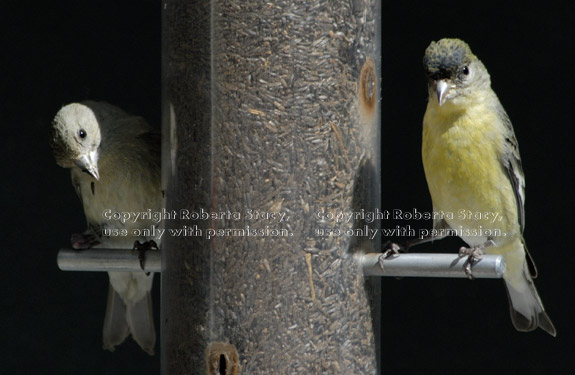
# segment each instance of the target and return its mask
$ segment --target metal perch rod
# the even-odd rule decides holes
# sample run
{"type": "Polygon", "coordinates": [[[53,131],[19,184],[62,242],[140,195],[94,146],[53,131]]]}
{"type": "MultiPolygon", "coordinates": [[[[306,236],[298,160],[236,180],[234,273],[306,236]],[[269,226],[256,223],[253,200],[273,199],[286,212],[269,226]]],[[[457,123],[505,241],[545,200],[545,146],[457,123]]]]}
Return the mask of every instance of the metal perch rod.
{"type": "MultiPolygon", "coordinates": [[[[411,277],[433,277],[466,278],[465,268],[467,257],[460,257],[456,254],[449,254],[413,253],[393,255],[383,260],[383,269],[379,263],[380,253],[367,253],[359,257],[359,261],[363,269],[364,275],[370,276],[411,277]]],[[[61,249],[58,254],[57,260],[59,268],[64,271],[142,271],[137,252],[130,249],[105,249],[97,248],[84,250],[61,249]]],[[[482,259],[473,263],[471,270],[474,278],[502,278],[506,268],[504,257],[496,255],[484,255],[482,259]]],[[[159,251],[148,251],[145,255],[145,272],[161,272],[161,256],[159,251]]]]}
{"type": "MultiPolygon", "coordinates": [[[[381,267],[378,261],[382,253],[368,253],[360,256],[360,263],[366,276],[416,277],[434,277],[457,278],[467,278],[465,271],[465,266],[468,260],[467,256],[461,257],[456,254],[420,253],[412,253],[392,255],[384,259],[381,267]]],[[[474,278],[502,278],[506,268],[505,259],[499,255],[484,255],[482,259],[478,261],[474,261],[471,267],[471,271],[474,278]]]]}
{"type": "MultiPolygon", "coordinates": [[[[130,249],[111,249],[96,248],[83,250],[61,249],[58,254],[57,261],[59,268],[64,271],[142,271],[137,251],[130,249]]],[[[159,251],[150,250],[145,253],[144,271],[149,272],[161,272],[161,255],[159,251]]]]}

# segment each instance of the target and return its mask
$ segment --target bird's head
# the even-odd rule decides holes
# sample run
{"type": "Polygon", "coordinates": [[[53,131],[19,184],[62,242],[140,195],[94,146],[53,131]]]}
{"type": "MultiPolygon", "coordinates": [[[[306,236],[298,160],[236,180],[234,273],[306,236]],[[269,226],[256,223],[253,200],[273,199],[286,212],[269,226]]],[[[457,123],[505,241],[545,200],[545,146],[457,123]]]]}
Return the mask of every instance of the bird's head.
{"type": "Polygon", "coordinates": [[[424,69],[427,76],[430,100],[437,100],[437,105],[442,106],[447,102],[451,102],[455,104],[469,97],[477,89],[490,88],[490,80],[489,75],[482,63],[471,51],[468,44],[458,39],[448,39],[446,38],[430,44],[426,50],[423,60],[424,69]]]}
{"type": "Polygon", "coordinates": [[[56,160],[59,165],[66,168],[70,168],[77,167],[90,175],[97,180],[99,179],[98,162],[99,150],[101,139],[101,130],[97,119],[93,111],[85,105],[77,103],[73,103],[63,107],[56,115],[52,123],[50,138],[50,143],[56,160]]]}

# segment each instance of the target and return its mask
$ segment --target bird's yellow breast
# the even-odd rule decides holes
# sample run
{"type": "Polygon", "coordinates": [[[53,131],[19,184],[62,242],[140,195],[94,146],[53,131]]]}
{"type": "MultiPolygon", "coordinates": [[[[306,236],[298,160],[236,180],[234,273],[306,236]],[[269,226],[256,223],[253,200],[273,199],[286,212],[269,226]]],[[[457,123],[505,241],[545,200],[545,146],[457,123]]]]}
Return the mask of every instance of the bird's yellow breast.
{"type": "MultiPolygon", "coordinates": [[[[476,229],[499,229],[503,232],[515,233],[518,227],[517,208],[513,188],[501,163],[501,157],[505,151],[505,141],[502,121],[498,118],[496,113],[481,105],[461,107],[457,108],[450,103],[440,107],[430,100],[424,119],[423,128],[422,156],[425,173],[433,203],[434,209],[453,213],[453,219],[447,220],[451,228],[476,229]],[[479,213],[496,213],[499,219],[494,221],[492,216],[485,217],[479,213]],[[475,215],[463,217],[459,214],[462,210],[475,215]]],[[[471,245],[482,244],[486,238],[463,238],[471,245]]]]}

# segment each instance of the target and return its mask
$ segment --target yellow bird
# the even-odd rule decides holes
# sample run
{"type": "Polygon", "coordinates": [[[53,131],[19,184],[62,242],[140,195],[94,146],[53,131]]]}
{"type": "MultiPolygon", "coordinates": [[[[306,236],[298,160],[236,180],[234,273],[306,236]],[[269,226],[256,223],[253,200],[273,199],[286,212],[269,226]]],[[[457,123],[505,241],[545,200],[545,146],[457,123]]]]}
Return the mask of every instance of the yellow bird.
{"type": "Polygon", "coordinates": [[[469,254],[471,260],[480,258],[482,253],[502,255],[507,265],[504,279],[508,294],[512,321],[517,331],[532,331],[538,327],[556,337],[556,329],[545,311],[532,279],[537,274],[534,266],[531,274],[526,257],[527,249],[522,235],[525,223],[524,219],[525,183],[517,142],[511,122],[491,87],[490,77],[484,65],[471,51],[466,43],[458,39],[443,39],[437,42],[432,42],[426,50],[423,62],[428,84],[429,98],[423,121],[422,154],[423,164],[434,211],[442,211],[447,214],[433,224],[439,234],[435,239],[445,237],[446,230],[454,232],[471,247],[462,249],[461,253],[469,254]]]}

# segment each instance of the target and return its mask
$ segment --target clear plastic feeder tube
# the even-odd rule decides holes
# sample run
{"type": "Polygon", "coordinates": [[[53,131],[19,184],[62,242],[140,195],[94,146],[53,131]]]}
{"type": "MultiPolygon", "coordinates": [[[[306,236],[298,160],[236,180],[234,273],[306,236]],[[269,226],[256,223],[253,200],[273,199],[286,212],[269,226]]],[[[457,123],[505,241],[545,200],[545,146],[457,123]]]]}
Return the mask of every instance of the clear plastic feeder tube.
{"type": "Polygon", "coordinates": [[[380,68],[380,2],[358,0],[269,2],[240,0],[201,2],[174,0],[163,4],[163,72],[164,76],[163,165],[166,210],[177,212],[176,218],[165,223],[169,233],[162,244],[162,374],[287,374],[291,373],[372,374],[377,372],[375,317],[379,317],[378,281],[365,280],[353,250],[380,251],[380,236],[369,236],[378,224],[357,216],[352,220],[339,220],[337,213],[373,212],[380,207],[380,120],[379,116],[380,68]]]}

